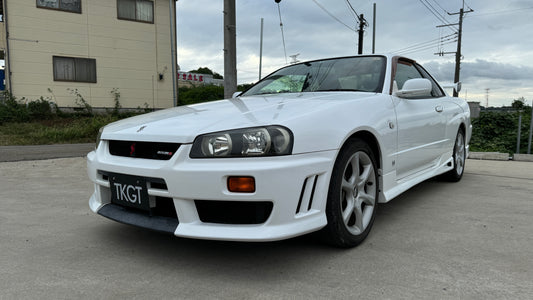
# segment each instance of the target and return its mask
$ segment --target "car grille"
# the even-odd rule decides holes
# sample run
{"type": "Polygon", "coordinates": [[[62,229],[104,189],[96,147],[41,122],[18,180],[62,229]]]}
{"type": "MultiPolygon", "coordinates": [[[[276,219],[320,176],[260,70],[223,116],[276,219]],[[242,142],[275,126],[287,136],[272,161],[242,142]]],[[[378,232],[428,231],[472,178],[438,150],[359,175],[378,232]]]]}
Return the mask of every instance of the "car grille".
{"type": "Polygon", "coordinates": [[[179,148],[180,144],[176,143],[145,142],[135,141],[129,141],[109,140],[109,151],[111,155],[118,156],[137,158],[148,159],[165,160],[169,160],[179,148]]]}

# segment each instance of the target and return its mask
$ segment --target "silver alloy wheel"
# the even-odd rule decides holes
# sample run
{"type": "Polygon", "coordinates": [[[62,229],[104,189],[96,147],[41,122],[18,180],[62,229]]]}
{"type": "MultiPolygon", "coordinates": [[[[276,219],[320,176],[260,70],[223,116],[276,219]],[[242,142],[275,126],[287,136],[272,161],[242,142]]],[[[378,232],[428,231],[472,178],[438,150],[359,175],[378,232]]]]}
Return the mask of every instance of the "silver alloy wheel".
{"type": "Polygon", "coordinates": [[[352,235],[359,235],[367,228],[371,221],[376,204],[377,194],[377,187],[375,170],[369,155],[362,151],[358,151],[353,154],[347,162],[344,168],[342,182],[341,186],[340,201],[342,217],[346,228],[352,235]]]}
{"type": "Polygon", "coordinates": [[[464,136],[461,130],[460,132],[459,130],[456,140],[454,148],[455,160],[455,171],[457,175],[461,175],[463,173],[464,169],[465,161],[466,157],[465,152],[466,154],[465,147],[464,136]]]}

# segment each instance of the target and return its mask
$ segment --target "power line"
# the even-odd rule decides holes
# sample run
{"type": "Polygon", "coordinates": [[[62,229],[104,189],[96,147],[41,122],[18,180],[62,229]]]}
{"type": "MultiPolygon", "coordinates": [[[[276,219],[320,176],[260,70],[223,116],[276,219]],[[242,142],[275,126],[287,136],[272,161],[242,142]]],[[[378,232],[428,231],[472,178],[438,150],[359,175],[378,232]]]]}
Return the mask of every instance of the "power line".
{"type": "Polygon", "coordinates": [[[436,0],[432,0],[434,3],[435,1],[435,5],[436,3],[438,7],[439,5],[439,9],[440,8],[446,13],[448,13],[448,11],[441,6],[436,0]]]}
{"type": "Polygon", "coordinates": [[[413,53],[421,51],[427,50],[440,45],[441,46],[455,43],[456,41],[457,43],[457,39],[453,38],[455,39],[446,40],[442,42],[435,43],[412,48],[413,49],[408,49],[400,51],[395,52],[393,53],[402,54],[406,54],[413,53]]]}
{"type": "Polygon", "coordinates": [[[455,39],[457,35],[456,33],[453,33],[448,35],[438,38],[427,41],[414,44],[410,46],[395,50],[393,53],[403,52],[412,50],[413,49],[417,49],[421,47],[432,46],[432,47],[439,44],[439,43],[446,42],[450,40],[455,39]]]}
{"type": "Polygon", "coordinates": [[[355,29],[350,27],[350,26],[346,24],[336,17],[331,13],[328,10],[315,0],[313,0],[314,3],[331,17],[341,24],[343,25],[352,31],[356,31],[355,29]]]}
{"type": "Polygon", "coordinates": [[[443,41],[451,37],[455,37],[457,33],[453,33],[446,36],[438,38],[423,42],[417,43],[407,47],[396,50],[395,52],[397,52],[420,46],[430,44],[434,44],[434,42],[441,41],[443,41]]]}
{"type": "Polygon", "coordinates": [[[356,12],[349,0],[345,0],[349,7],[351,11],[355,14],[355,18],[358,19],[359,14],[356,12]]]}
{"type": "Polygon", "coordinates": [[[531,9],[533,9],[533,5],[532,7],[527,7],[523,8],[515,9],[504,10],[491,12],[483,13],[478,13],[472,16],[469,16],[470,18],[475,17],[490,15],[498,14],[515,12],[520,11],[531,9]]]}
{"type": "Polygon", "coordinates": [[[419,2],[423,4],[438,20],[447,25],[448,25],[454,29],[450,28],[450,30],[455,31],[457,31],[457,28],[453,27],[445,18],[444,16],[440,15],[440,13],[427,1],[429,0],[419,0],[419,2]]]}
{"type": "Polygon", "coordinates": [[[464,5],[466,5],[467,6],[469,10],[474,10],[463,0],[463,8],[464,10],[464,5]]]}
{"type": "Polygon", "coordinates": [[[433,11],[435,16],[441,20],[442,22],[447,23],[448,23],[445,17],[441,14],[439,12],[428,0],[422,0],[429,6],[425,6],[427,7],[431,10],[429,11],[433,11]]]}
{"type": "Polygon", "coordinates": [[[358,17],[355,12],[355,11],[351,9],[349,3],[346,1],[348,0],[344,1],[348,9],[348,10],[350,13],[356,20],[357,22],[358,17]]]}

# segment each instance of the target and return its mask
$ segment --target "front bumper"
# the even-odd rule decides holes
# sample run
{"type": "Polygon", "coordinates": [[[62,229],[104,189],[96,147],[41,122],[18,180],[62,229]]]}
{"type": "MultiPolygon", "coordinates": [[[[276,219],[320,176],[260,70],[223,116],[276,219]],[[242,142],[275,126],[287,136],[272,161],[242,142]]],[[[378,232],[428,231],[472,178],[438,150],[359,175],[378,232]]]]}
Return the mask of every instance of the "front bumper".
{"type": "Polygon", "coordinates": [[[102,141],[97,150],[87,154],[88,175],[95,185],[95,190],[89,201],[90,208],[95,212],[120,222],[166,232],[172,232],[175,236],[195,238],[242,241],[267,241],[284,239],[315,231],[326,225],[325,207],[331,171],[336,154],[334,150],[295,155],[273,157],[198,159],[189,158],[191,145],[185,144],[180,147],[170,160],[153,160],[114,156],[109,153],[107,141],[102,141]],[[109,179],[105,176],[108,172],[132,175],[161,181],[165,183],[148,187],[149,201],[167,201],[171,203],[170,210],[176,210],[165,216],[142,214],[118,207],[110,203],[111,195],[109,179]],[[232,208],[242,202],[244,206],[251,204],[271,203],[271,210],[259,224],[242,222],[230,222],[218,223],[204,219],[198,209],[200,201],[208,202],[232,203],[232,208]],[[228,176],[251,176],[255,178],[256,188],[255,193],[234,193],[229,191],[226,184],[228,176]]]}

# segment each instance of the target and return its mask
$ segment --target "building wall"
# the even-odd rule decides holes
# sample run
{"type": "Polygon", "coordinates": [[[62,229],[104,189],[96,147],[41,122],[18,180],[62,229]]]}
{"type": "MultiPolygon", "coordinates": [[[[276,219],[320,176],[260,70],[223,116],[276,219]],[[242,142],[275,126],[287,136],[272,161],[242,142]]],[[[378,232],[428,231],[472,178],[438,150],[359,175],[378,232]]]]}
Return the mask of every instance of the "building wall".
{"type": "Polygon", "coordinates": [[[468,103],[470,110],[471,118],[478,118],[480,115],[481,108],[480,107],[480,102],[468,102],[468,103]]]}
{"type": "Polygon", "coordinates": [[[4,21],[3,8],[3,2],[6,0],[0,0],[0,40],[0,50],[2,50],[3,52],[5,45],[5,29],[3,19],[4,21]]]}
{"type": "Polygon", "coordinates": [[[10,81],[12,93],[18,98],[24,97],[31,100],[41,97],[50,97],[61,107],[77,107],[72,90],[76,89],[92,107],[114,107],[114,100],[111,91],[116,88],[121,93],[120,102],[123,107],[132,108],[147,106],[161,108],[173,106],[173,97],[169,0],[154,0],[154,24],[117,19],[117,0],[82,0],[82,14],[47,9],[37,8],[35,0],[9,1],[6,13],[8,19],[11,77],[10,81]],[[54,81],[53,70],[53,56],[79,57],[96,59],[97,83],[54,81]],[[159,80],[159,73],[163,73],[163,79],[159,80]]]}

